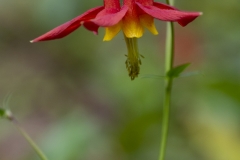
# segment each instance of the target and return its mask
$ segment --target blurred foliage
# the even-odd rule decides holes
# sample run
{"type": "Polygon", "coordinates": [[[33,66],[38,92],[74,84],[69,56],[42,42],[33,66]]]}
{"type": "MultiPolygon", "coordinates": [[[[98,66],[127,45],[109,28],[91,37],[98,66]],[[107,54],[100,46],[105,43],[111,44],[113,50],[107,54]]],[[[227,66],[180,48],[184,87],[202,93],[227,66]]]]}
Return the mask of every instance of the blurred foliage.
{"type": "Polygon", "coordinates": [[[5,115],[5,110],[1,108],[0,109],[0,118],[4,117],[5,115]]]}
{"type": "MultiPolygon", "coordinates": [[[[121,33],[110,42],[102,42],[104,30],[100,29],[97,37],[82,27],[64,39],[33,44],[29,44],[30,40],[63,23],[93,7],[102,5],[102,1],[60,0],[36,0],[12,1],[1,0],[0,11],[0,102],[3,102],[7,94],[11,91],[12,95],[8,105],[26,130],[40,146],[50,159],[65,160],[108,160],[112,159],[117,160],[129,159],[134,160],[157,159],[159,150],[161,127],[161,115],[163,91],[163,78],[140,78],[149,75],[163,75],[165,38],[165,22],[155,21],[160,35],[154,36],[147,32],[139,41],[139,49],[144,58],[141,67],[140,77],[132,82],[128,76],[125,64],[127,50],[121,33]]],[[[186,72],[198,71],[202,74],[180,78],[174,81],[169,140],[168,145],[167,160],[240,160],[240,76],[239,71],[240,65],[239,24],[239,4],[237,0],[211,2],[206,0],[198,1],[182,0],[174,3],[179,9],[193,11],[202,11],[203,15],[188,26],[183,28],[176,24],[176,49],[175,66],[191,62],[186,72]]],[[[14,160],[39,159],[35,153],[14,127],[5,121],[0,120],[0,150],[1,160],[14,160]]]]}

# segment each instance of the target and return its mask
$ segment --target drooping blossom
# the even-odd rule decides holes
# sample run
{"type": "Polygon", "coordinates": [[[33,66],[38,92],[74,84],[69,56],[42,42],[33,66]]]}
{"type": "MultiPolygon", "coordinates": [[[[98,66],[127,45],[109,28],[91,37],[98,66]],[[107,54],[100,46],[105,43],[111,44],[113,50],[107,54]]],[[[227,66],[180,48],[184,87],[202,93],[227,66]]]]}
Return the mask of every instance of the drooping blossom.
{"type": "Polygon", "coordinates": [[[132,80],[139,75],[141,61],[140,56],[137,45],[137,38],[142,37],[145,27],[156,36],[158,32],[154,24],[154,19],[158,19],[163,21],[178,22],[181,26],[185,26],[196,18],[201,15],[201,12],[189,12],[181,11],[171,6],[162,3],[154,2],[151,0],[123,0],[123,4],[121,7],[119,0],[104,0],[104,6],[96,7],[87,11],[81,15],[61,25],[42,35],[31,41],[34,42],[50,40],[62,38],[66,36],[78,28],[82,25],[88,30],[89,30],[96,34],[98,33],[98,27],[104,27],[106,31],[103,41],[108,41],[117,35],[121,30],[123,31],[128,50],[126,65],[130,76],[132,80]]]}

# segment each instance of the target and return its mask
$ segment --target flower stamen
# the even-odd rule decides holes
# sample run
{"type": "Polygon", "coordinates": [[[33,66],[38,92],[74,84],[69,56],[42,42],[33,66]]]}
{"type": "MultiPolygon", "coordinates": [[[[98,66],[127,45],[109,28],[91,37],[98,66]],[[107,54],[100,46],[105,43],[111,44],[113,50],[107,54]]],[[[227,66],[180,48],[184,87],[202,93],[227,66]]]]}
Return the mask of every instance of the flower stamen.
{"type": "Polygon", "coordinates": [[[140,57],[144,57],[139,54],[137,42],[137,38],[127,38],[124,34],[125,41],[127,45],[128,50],[128,54],[126,55],[127,59],[125,63],[126,65],[126,67],[129,73],[129,75],[132,81],[133,80],[137,77],[138,77],[138,75],[140,71],[141,60],[140,57]]]}

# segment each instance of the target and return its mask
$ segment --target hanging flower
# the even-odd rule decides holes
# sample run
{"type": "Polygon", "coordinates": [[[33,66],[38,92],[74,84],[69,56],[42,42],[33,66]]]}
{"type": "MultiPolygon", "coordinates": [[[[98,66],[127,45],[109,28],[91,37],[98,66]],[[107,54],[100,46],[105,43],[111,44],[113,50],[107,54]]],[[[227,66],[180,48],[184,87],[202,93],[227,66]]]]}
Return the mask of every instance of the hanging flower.
{"type": "Polygon", "coordinates": [[[145,27],[156,36],[158,32],[154,24],[154,18],[164,21],[178,22],[181,26],[185,26],[196,18],[202,14],[199,12],[189,12],[181,11],[171,6],[157,2],[153,2],[153,0],[123,0],[123,4],[121,8],[119,0],[104,0],[104,6],[97,7],[89,10],[77,17],[57,27],[35,39],[30,42],[34,42],[50,40],[62,38],[66,36],[78,28],[82,25],[87,29],[91,31],[96,34],[98,33],[98,27],[105,27],[106,31],[103,41],[109,41],[118,34],[121,29],[123,31],[128,50],[126,65],[130,76],[132,80],[139,75],[141,61],[140,56],[137,45],[137,38],[140,38],[143,34],[145,27]]]}

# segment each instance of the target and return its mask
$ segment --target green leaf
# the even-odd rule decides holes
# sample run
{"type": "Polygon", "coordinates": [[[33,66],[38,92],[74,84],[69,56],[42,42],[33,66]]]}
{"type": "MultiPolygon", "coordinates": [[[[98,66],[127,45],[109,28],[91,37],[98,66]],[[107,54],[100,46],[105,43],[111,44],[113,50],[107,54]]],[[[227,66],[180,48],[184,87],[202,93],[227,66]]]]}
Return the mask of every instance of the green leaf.
{"type": "Polygon", "coordinates": [[[6,113],[6,111],[4,109],[0,108],[0,117],[4,117],[6,113]]]}
{"type": "Polygon", "coordinates": [[[179,77],[179,75],[191,64],[189,63],[185,63],[187,64],[183,64],[175,67],[170,70],[167,74],[167,76],[174,78],[179,77]]]}

